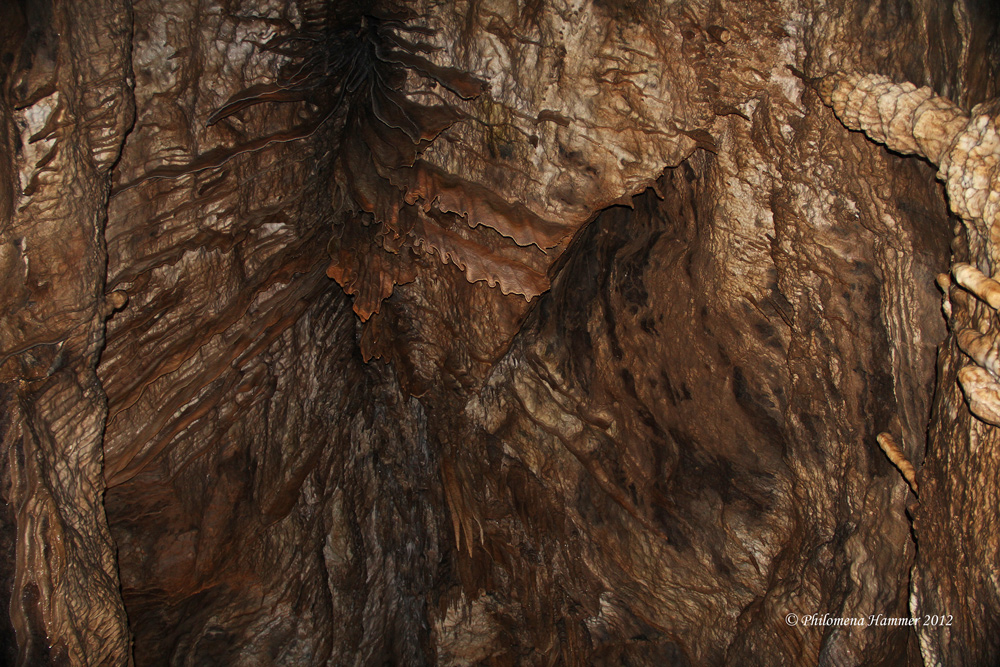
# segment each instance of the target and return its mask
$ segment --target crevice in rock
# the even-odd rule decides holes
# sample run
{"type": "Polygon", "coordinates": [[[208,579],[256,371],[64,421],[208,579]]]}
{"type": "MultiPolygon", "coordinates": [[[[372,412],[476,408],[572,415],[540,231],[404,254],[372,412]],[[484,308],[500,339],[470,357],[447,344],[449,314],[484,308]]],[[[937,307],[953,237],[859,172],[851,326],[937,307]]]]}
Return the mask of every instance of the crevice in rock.
{"type": "Polygon", "coordinates": [[[0,613],[0,664],[257,664],[302,665],[984,664],[997,658],[998,583],[990,575],[1000,549],[991,521],[998,494],[995,269],[997,12],[980,0],[793,0],[780,8],[740,2],[342,2],[338,0],[47,0],[0,7],[0,496],[0,588],[11,602],[0,613]],[[867,622],[879,616],[907,621],[952,614],[951,628],[867,622]],[[825,614],[866,625],[805,622],[825,614]],[[916,469],[911,488],[893,463],[916,469]]]}

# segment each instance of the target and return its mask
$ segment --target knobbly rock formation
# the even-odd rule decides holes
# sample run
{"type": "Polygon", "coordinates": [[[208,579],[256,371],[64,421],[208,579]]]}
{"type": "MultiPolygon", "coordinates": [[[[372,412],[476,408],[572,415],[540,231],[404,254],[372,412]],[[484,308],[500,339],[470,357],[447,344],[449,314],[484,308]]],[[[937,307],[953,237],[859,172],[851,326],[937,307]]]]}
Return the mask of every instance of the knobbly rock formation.
{"type": "MultiPolygon", "coordinates": [[[[922,499],[929,509],[917,515],[917,536],[929,537],[915,568],[911,607],[915,615],[942,613],[957,596],[970,600],[995,600],[997,589],[976,584],[992,575],[1000,544],[990,529],[996,511],[994,488],[998,464],[990,444],[1000,423],[1000,371],[996,311],[1000,304],[1000,285],[969,263],[956,261],[950,269],[955,282],[945,273],[937,279],[945,295],[943,308],[954,343],[940,354],[941,371],[936,391],[940,398],[937,428],[948,428],[946,438],[939,430],[924,465],[932,485],[922,499]],[[958,365],[957,380],[974,419],[958,422],[954,367],[958,365]],[[963,562],[963,576],[945,580],[932,575],[947,563],[963,562]],[[964,479],[974,480],[968,491],[955,495],[941,480],[964,479]],[[976,545],[971,551],[962,543],[966,540],[976,545]],[[975,455],[962,457],[962,449],[975,455]],[[955,517],[965,517],[957,526],[955,517]]],[[[910,83],[894,83],[882,75],[838,74],[828,76],[820,85],[824,100],[832,106],[843,123],[900,153],[920,155],[939,167],[938,178],[945,183],[952,211],[963,221],[952,260],[963,258],[974,262],[994,275],[1000,251],[1000,137],[997,133],[997,118],[982,104],[971,115],[927,87],[919,88],[910,83]]],[[[960,609],[958,630],[924,626],[920,632],[925,663],[942,664],[960,656],[963,662],[981,662],[979,648],[991,642],[983,629],[993,625],[993,612],[975,606],[960,609]]],[[[893,460],[903,471],[913,470],[908,460],[893,460]]],[[[987,656],[996,660],[995,647],[987,656]]]]}
{"type": "Polygon", "coordinates": [[[743,2],[318,0],[23,0],[0,6],[0,303],[1,581],[9,604],[0,615],[2,661],[18,665],[402,665],[993,664],[1000,656],[995,510],[1000,500],[1000,365],[997,361],[997,111],[1000,18],[991,3],[928,0],[743,2]],[[811,615],[867,619],[880,615],[918,624],[831,625],[789,621],[811,615]]]}

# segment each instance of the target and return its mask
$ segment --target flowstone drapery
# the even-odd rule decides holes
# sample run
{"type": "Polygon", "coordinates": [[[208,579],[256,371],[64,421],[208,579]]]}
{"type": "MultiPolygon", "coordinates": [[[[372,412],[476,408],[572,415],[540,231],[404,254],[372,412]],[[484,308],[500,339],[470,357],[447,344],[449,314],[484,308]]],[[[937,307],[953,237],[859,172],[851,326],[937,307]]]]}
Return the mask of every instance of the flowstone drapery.
{"type": "Polygon", "coordinates": [[[991,109],[961,109],[997,95],[1000,41],[990,0],[674,0],[9,0],[0,13],[0,496],[0,665],[543,665],[996,664],[1000,658],[998,483],[996,297],[991,109]],[[931,166],[897,151],[916,152],[943,166],[953,219],[931,166]],[[808,618],[921,620],[921,624],[796,622],[808,618]],[[893,146],[889,151],[844,127],[817,92],[850,124],[893,146]],[[879,72],[919,87],[834,71],[879,72]],[[933,280],[945,273],[945,310],[933,280]]]}
{"type": "MultiPolygon", "coordinates": [[[[1000,270],[1000,137],[995,104],[975,107],[970,115],[928,87],[919,88],[910,83],[896,83],[882,74],[838,73],[824,78],[817,86],[823,98],[847,127],[861,132],[897,152],[922,156],[938,167],[937,177],[944,182],[951,210],[960,218],[950,274],[939,274],[937,281],[945,295],[942,310],[964,362],[958,359],[954,349],[942,348],[942,369],[958,361],[957,378],[971,413],[984,423],[953,432],[928,452],[928,465],[951,475],[959,474],[957,457],[966,439],[973,453],[998,441],[993,427],[1000,427],[1000,283],[989,276],[1000,270]]],[[[973,570],[991,570],[981,551],[958,544],[959,554],[931,538],[935,531],[948,531],[941,521],[942,508],[969,516],[973,525],[994,516],[998,508],[990,488],[997,485],[995,457],[989,450],[969,461],[982,484],[961,497],[921,496],[931,510],[922,516],[917,509],[917,540],[921,542],[920,525],[927,526],[926,554],[915,568],[912,603],[914,615],[948,613],[949,601],[941,600],[941,574],[929,567],[939,559],[971,561],[973,570]]],[[[927,626],[920,629],[925,664],[947,664],[954,645],[950,630],[927,626]]],[[[983,631],[972,626],[990,621],[974,612],[961,617],[965,636],[976,636],[983,631]]],[[[997,539],[987,529],[975,538],[986,544],[987,559],[995,556],[997,539]]],[[[938,395],[946,397],[955,380],[951,373],[939,374],[938,395]]],[[[991,591],[979,595],[996,600],[996,583],[986,585],[991,591]]],[[[955,406],[949,406],[954,421],[955,406]]]]}

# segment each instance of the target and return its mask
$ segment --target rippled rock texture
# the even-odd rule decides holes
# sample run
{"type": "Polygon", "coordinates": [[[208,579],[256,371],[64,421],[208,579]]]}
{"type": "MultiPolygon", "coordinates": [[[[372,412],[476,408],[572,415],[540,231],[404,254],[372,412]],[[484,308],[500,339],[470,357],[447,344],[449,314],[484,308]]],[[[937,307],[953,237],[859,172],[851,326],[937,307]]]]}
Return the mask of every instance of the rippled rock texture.
{"type": "Polygon", "coordinates": [[[1,660],[14,665],[411,665],[990,664],[1000,658],[1000,614],[997,428],[990,420],[992,313],[981,279],[996,271],[989,226],[970,225],[928,162],[889,151],[839,122],[885,143],[879,104],[849,119],[829,94],[838,72],[878,74],[880,85],[908,81],[950,99],[954,119],[995,96],[1000,60],[997,13],[988,2],[926,0],[737,2],[537,1],[20,0],[0,7],[0,300],[1,584],[10,604],[0,616],[1,660]],[[828,614],[840,618],[952,616],[949,627],[789,625],[788,615],[828,614]],[[888,456],[915,469],[916,496],[888,456]]]}

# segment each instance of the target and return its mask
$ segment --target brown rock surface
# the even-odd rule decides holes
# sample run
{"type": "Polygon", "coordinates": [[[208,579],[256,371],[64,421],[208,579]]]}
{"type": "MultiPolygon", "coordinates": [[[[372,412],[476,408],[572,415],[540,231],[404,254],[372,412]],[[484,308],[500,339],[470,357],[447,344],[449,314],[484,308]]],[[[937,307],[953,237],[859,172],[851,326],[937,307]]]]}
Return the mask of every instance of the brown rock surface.
{"type": "Polygon", "coordinates": [[[11,603],[0,616],[0,663],[23,665],[408,665],[993,664],[1000,656],[997,427],[1000,413],[994,294],[998,144],[993,99],[1000,65],[999,17],[990,5],[964,0],[638,2],[606,0],[339,2],[335,0],[22,0],[0,6],[0,399],[1,583],[11,603]],[[808,624],[810,615],[863,619],[865,626],[808,624]],[[896,467],[915,467],[919,502],[896,467]],[[869,624],[879,614],[922,626],[869,624]]]}

